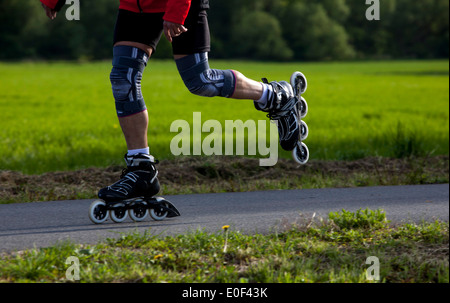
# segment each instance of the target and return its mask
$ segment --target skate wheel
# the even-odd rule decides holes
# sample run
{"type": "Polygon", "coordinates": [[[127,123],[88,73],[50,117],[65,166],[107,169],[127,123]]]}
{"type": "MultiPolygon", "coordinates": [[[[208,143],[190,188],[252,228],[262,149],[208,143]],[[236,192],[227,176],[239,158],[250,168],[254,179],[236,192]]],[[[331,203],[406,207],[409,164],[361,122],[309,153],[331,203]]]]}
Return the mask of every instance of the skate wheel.
{"type": "Polygon", "coordinates": [[[157,203],[155,203],[155,205],[150,211],[150,216],[153,220],[157,221],[161,221],[165,219],[168,215],[168,210],[165,208],[169,208],[170,206],[167,201],[163,198],[156,198],[157,203]],[[160,207],[163,206],[165,207],[160,207]]]}
{"type": "Polygon", "coordinates": [[[300,102],[300,115],[301,119],[305,118],[307,116],[308,112],[308,105],[306,101],[303,97],[301,97],[300,102]]]}
{"type": "Polygon", "coordinates": [[[300,131],[301,141],[303,141],[307,139],[309,134],[309,129],[307,124],[305,123],[307,122],[301,121],[300,126],[300,131]]]}
{"type": "Polygon", "coordinates": [[[131,209],[128,210],[128,213],[131,219],[136,222],[141,222],[145,220],[149,213],[147,206],[147,203],[143,201],[139,202],[137,202],[133,204],[131,209]]]}
{"type": "Polygon", "coordinates": [[[304,94],[307,90],[308,84],[307,85],[307,80],[303,73],[302,73],[298,71],[294,73],[293,73],[290,80],[291,84],[294,89],[294,92],[297,96],[300,92],[300,94],[304,94]]]}
{"type": "Polygon", "coordinates": [[[309,160],[309,150],[307,146],[302,142],[298,142],[297,146],[294,148],[293,153],[293,157],[295,161],[301,165],[305,165],[309,160]]]}
{"type": "Polygon", "coordinates": [[[105,222],[107,220],[108,216],[108,212],[105,201],[100,200],[96,200],[91,203],[91,204],[89,212],[89,217],[92,222],[96,224],[101,224],[105,222]]]}
{"type": "Polygon", "coordinates": [[[128,212],[125,206],[125,204],[121,203],[114,205],[110,211],[110,216],[112,220],[116,223],[121,223],[126,220],[128,212]]]}

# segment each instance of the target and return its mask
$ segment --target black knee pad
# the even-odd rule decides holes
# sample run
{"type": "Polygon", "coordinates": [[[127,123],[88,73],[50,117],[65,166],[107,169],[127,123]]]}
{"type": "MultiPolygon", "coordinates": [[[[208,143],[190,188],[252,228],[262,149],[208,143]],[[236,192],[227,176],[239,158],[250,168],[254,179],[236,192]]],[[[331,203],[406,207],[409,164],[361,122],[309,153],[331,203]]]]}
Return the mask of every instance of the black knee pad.
{"type": "Polygon", "coordinates": [[[137,48],[129,46],[116,46],[113,50],[113,67],[110,75],[110,79],[115,100],[117,115],[120,117],[125,117],[147,110],[141,90],[141,85],[142,75],[147,63],[149,57],[148,57],[147,53],[137,48]]]}
{"type": "Polygon", "coordinates": [[[210,97],[220,96],[229,98],[234,94],[236,83],[236,78],[234,74],[231,70],[224,70],[210,69],[208,61],[207,53],[196,53],[198,54],[189,55],[180,59],[176,60],[176,63],[180,74],[186,86],[191,93],[201,96],[210,97]]]}

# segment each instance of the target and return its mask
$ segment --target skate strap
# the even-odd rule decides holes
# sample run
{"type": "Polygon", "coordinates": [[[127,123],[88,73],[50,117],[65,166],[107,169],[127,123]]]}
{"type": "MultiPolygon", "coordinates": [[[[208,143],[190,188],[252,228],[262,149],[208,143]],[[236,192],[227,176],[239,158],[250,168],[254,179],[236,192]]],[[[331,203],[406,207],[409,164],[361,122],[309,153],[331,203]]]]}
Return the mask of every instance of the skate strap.
{"type": "MultiPolygon", "coordinates": [[[[291,111],[298,102],[297,98],[294,97],[285,104],[281,109],[275,110],[270,110],[268,114],[267,115],[268,118],[272,120],[278,120],[289,115],[291,111]]],[[[274,95],[275,94],[279,94],[280,90],[279,86],[269,82],[267,78],[263,78],[261,79],[264,84],[272,85],[274,95]]]]}
{"type": "Polygon", "coordinates": [[[291,98],[280,110],[272,111],[270,111],[267,115],[268,118],[272,120],[278,120],[289,115],[291,111],[298,102],[298,99],[294,97],[295,98],[291,98]]]}

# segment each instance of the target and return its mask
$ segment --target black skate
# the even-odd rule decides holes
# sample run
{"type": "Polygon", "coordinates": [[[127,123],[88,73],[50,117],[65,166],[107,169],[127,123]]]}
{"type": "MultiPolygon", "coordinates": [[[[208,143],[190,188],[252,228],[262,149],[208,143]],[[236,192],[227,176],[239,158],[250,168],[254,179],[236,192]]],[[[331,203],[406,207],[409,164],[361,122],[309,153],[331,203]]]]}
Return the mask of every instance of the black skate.
{"type": "Polygon", "coordinates": [[[109,215],[114,222],[119,223],[123,222],[129,214],[130,218],[137,222],[143,221],[148,215],[150,209],[150,215],[153,219],[158,221],[172,217],[180,216],[179,212],[173,204],[161,197],[153,198],[160,190],[160,185],[157,177],[158,172],[155,166],[157,163],[152,156],[141,154],[129,157],[125,154],[125,160],[128,166],[122,173],[120,180],[112,185],[104,188],[99,191],[98,195],[101,200],[97,200],[92,203],[90,209],[89,216],[92,222],[99,224],[105,222],[109,215]]]}
{"type": "Polygon", "coordinates": [[[269,93],[268,103],[265,108],[261,108],[259,104],[255,101],[255,107],[260,111],[268,112],[267,117],[278,122],[279,138],[281,147],[285,150],[293,152],[293,157],[299,164],[303,165],[307,163],[309,159],[309,151],[307,147],[303,142],[308,137],[309,131],[307,124],[302,119],[308,114],[308,105],[302,95],[307,89],[307,78],[300,72],[296,72],[291,75],[290,83],[285,81],[268,83],[267,79],[263,79],[263,83],[270,84],[271,91],[269,93]]]}
{"type": "Polygon", "coordinates": [[[255,102],[256,109],[269,113],[266,115],[270,119],[278,122],[278,126],[280,145],[284,150],[291,151],[296,147],[300,131],[298,119],[297,100],[295,97],[292,87],[289,83],[285,81],[269,83],[264,77],[263,82],[269,85],[270,90],[267,104],[265,108],[261,108],[259,103],[255,102]]]}
{"type": "Polygon", "coordinates": [[[304,166],[309,160],[309,149],[303,141],[307,139],[309,133],[309,129],[306,123],[301,119],[305,118],[308,113],[308,106],[306,101],[301,95],[306,92],[307,88],[307,80],[305,76],[300,72],[294,72],[291,77],[290,81],[293,89],[296,101],[296,111],[297,111],[300,128],[300,132],[297,143],[293,150],[293,157],[295,161],[304,166]]]}

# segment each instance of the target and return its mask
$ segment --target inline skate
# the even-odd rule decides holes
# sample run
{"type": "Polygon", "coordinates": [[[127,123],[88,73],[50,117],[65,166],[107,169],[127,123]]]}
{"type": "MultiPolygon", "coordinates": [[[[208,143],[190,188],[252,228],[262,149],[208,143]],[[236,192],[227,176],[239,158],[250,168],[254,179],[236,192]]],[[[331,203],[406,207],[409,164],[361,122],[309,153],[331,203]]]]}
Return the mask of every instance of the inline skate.
{"type": "Polygon", "coordinates": [[[292,74],[290,82],[294,92],[296,102],[296,110],[298,114],[298,119],[300,127],[300,131],[297,143],[293,151],[293,157],[296,162],[304,166],[309,160],[309,150],[307,146],[303,141],[306,140],[309,134],[309,129],[307,124],[302,120],[307,116],[308,112],[308,105],[306,101],[302,96],[306,91],[308,86],[306,77],[302,73],[297,71],[292,74]]]}
{"type": "Polygon", "coordinates": [[[158,173],[156,166],[157,162],[151,155],[139,154],[132,156],[125,155],[125,160],[128,166],[122,173],[120,180],[112,185],[101,189],[98,194],[100,200],[93,201],[90,207],[89,213],[89,217],[92,222],[96,224],[100,224],[105,222],[110,217],[113,222],[120,223],[125,221],[129,215],[134,222],[140,222],[146,219],[149,214],[152,219],[159,221],[169,218],[180,216],[178,209],[169,201],[161,197],[153,197],[160,192],[160,185],[157,177],[158,173]]]}
{"type": "Polygon", "coordinates": [[[300,72],[294,72],[291,77],[290,82],[284,81],[277,82],[275,81],[269,83],[266,77],[262,79],[263,83],[268,85],[269,91],[268,100],[264,107],[255,100],[255,105],[256,109],[268,113],[267,116],[270,119],[278,122],[278,127],[280,146],[287,151],[292,151],[294,160],[303,165],[307,163],[309,159],[309,151],[307,147],[303,142],[308,137],[309,131],[308,125],[302,119],[308,114],[308,106],[306,101],[301,95],[307,91],[307,78],[300,72]]]}

